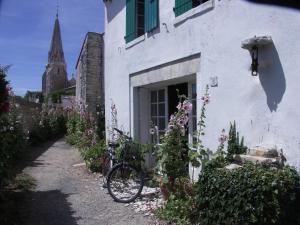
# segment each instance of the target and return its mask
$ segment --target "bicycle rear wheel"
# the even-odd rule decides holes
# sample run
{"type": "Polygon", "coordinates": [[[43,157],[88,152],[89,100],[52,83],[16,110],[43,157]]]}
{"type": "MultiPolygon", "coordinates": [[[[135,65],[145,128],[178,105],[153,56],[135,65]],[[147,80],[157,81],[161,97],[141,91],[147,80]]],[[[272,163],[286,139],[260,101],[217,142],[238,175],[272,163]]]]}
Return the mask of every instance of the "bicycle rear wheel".
{"type": "Polygon", "coordinates": [[[109,173],[108,175],[107,182],[107,186],[109,193],[115,201],[123,203],[128,203],[133,201],[141,194],[143,187],[144,183],[143,176],[142,172],[137,170],[136,168],[126,163],[121,163],[116,165],[115,165],[109,173]]]}

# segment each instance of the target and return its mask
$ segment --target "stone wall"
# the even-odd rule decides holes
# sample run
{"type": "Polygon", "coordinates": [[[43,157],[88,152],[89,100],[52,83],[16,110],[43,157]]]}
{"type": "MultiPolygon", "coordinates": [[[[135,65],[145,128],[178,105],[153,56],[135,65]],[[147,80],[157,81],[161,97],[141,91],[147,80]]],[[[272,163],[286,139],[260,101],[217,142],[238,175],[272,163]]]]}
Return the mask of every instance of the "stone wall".
{"type": "Polygon", "coordinates": [[[23,125],[23,129],[25,132],[29,130],[29,131],[33,129],[34,123],[33,124],[34,119],[39,117],[39,115],[42,110],[42,104],[39,103],[29,102],[19,97],[15,97],[14,99],[14,103],[18,109],[19,114],[21,121],[23,125]]]}
{"type": "Polygon", "coordinates": [[[95,113],[97,104],[104,104],[104,90],[103,83],[104,79],[103,70],[103,51],[104,45],[103,38],[103,34],[89,32],[86,36],[85,40],[83,44],[76,68],[77,69],[76,88],[76,101],[88,105],[88,111],[94,113],[95,113]]]}

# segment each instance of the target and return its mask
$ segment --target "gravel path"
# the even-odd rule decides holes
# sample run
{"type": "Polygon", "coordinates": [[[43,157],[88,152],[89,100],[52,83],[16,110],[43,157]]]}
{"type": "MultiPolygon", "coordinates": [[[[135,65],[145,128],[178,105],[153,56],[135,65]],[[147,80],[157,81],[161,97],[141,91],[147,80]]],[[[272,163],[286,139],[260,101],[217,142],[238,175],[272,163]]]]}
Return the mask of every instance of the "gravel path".
{"type": "Polygon", "coordinates": [[[22,216],[23,225],[138,225],[155,224],[151,217],[147,217],[122,204],[114,202],[107,192],[101,188],[102,184],[96,176],[87,172],[84,166],[79,166],[82,161],[78,150],[66,143],[62,138],[48,148],[29,166],[24,169],[24,172],[35,178],[37,186],[33,191],[27,193],[23,203],[19,205],[22,216]]]}

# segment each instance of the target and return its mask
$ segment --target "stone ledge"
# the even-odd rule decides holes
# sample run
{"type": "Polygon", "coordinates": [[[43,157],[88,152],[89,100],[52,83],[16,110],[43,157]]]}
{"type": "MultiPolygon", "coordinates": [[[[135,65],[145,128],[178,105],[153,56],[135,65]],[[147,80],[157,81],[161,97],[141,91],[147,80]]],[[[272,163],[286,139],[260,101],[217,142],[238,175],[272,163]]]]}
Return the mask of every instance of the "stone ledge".
{"type": "Polygon", "coordinates": [[[244,164],[245,162],[249,162],[261,164],[278,164],[278,162],[277,158],[268,158],[260,156],[244,155],[240,154],[242,155],[235,155],[234,157],[234,161],[239,164],[244,164]]]}

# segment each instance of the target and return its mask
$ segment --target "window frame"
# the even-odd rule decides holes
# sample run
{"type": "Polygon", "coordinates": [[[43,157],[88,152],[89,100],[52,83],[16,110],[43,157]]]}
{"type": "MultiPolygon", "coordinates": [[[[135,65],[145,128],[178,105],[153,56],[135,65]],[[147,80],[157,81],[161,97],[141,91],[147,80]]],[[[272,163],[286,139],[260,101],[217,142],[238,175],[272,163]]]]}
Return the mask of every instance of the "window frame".
{"type": "MultiPolygon", "coordinates": [[[[216,0],[209,0],[205,2],[193,8],[192,8],[177,16],[175,14],[175,10],[174,13],[175,18],[174,22],[174,26],[177,26],[183,23],[187,20],[196,17],[194,16],[199,16],[206,13],[214,8],[215,3],[213,2],[216,0]]],[[[173,11],[175,8],[174,6],[173,11]]]]}
{"type": "Polygon", "coordinates": [[[159,130],[159,128],[156,132],[158,131],[158,133],[155,133],[156,137],[154,139],[152,135],[151,136],[151,141],[155,144],[160,144],[160,132],[165,132],[168,125],[168,102],[167,87],[162,87],[164,88],[159,88],[151,89],[149,90],[150,116],[150,120],[154,125],[154,121],[151,119],[154,117],[156,117],[157,126],[159,127],[158,125],[158,123],[159,119],[164,118],[165,124],[165,130],[159,130]],[[164,104],[164,116],[159,116],[159,104],[164,104]],[[160,91],[163,90],[164,92],[164,101],[162,102],[159,101],[158,96],[159,91],[160,91]],[[157,100],[154,104],[151,100],[152,91],[157,93],[157,100]],[[156,116],[152,116],[152,105],[153,105],[156,104],[156,116]]]}
{"type": "Polygon", "coordinates": [[[126,28],[125,36],[124,38],[127,45],[137,39],[140,41],[137,41],[132,45],[130,47],[138,43],[145,39],[145,33],[151,32],[159,26],[159,0],[127,0],[126,3],[126,20],[125,18],[126,28]],[[138,7],[142,1],[142,7],[138,8],[138,7]],[[132,6],[135,4],[135,7],[132,6]],[[141,21],[141,23],[138,22],[141,21]]]}

